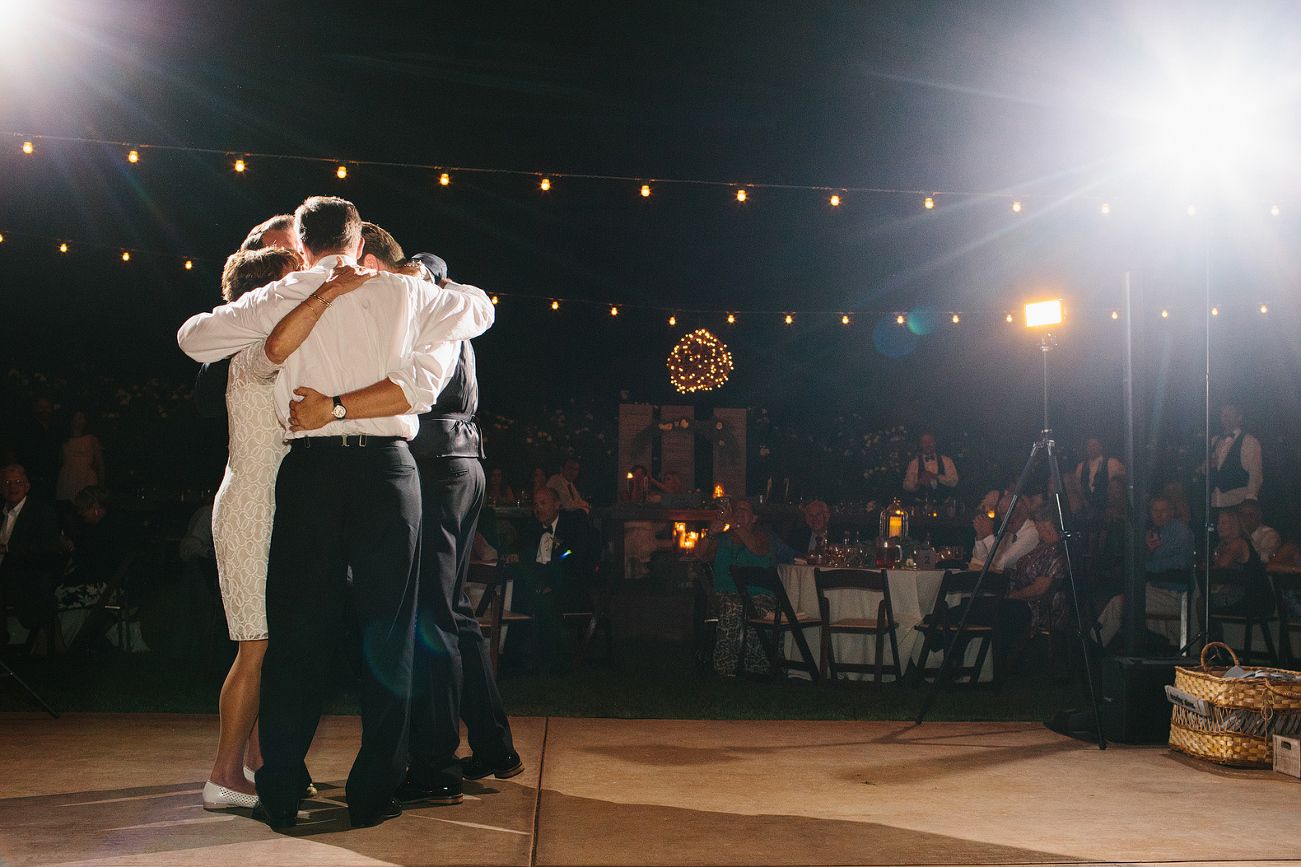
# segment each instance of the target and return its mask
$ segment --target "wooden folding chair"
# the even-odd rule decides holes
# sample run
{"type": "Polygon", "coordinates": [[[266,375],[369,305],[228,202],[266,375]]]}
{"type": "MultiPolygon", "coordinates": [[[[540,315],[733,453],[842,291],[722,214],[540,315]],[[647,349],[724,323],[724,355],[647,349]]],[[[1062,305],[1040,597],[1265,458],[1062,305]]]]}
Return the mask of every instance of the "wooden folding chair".
{"type": "Polygon", "coordinates": [[[1288,668],[1294,668],[1301,659],[1301,654],[1294,654],[1290,637],[1294,633],[1301,633],[1301,618],[1293,613],[1292,600],[1301,601],[1301,573],[1271,572],[1270,576],[1273,581],[1276,604],[1276,610],[1279,621],[1279,648],[1281,664],[1288,668]]]}
{"type": "Polygon", "coordinates": [[[489,642],[491,663],[496,677],[504,626],[515,624],[519,628],[529,628],[534,663],[537,667],[537,631],[532,615],[505,610],[505,592],[510,579],[503,564],[470,563],[467,582],[483,585],[484,591],[475,612],[481,630],[489,642]]]}
{"type": "MultiPolygon", "coordinates": [[[[954,682],[964,676],[972,686],[978,682],[998,631],[1000,607],[1008,589],[1009,576],[991,571],[986,576],[977,599],[975,589],[980,573],[976,571],[944,573],[932,613],[927,615],[913,628],[921,634],[923,640],[920,655],[913,673],[913,685],[922,679],[935,677],[941,666],[927,667],[927,661],[931,653],[944,653],[957,630],[962,614],[960,607],[964,603],[975,608],[965,625],[961,646],[954,646],[955,659],[948,672],[954,682]],[[971,641],[979,641],[977,658],[972,665],[964,665],[971,641]],[[955,594],[961,598],[955,603],[947,602],[955,594]]],[[[993,679],[996,685],[999,673],[995,670],[993,679]]]]}
{"type": "Polygon", "coordinates": [[[1221,624],[1230,623],[1242,625],[1244,632],[1243,648],[1233,648],[1243,663],[1250,663],[1253,658],[1259,658],[1271,665],[1278,665],[1278,657],[1270,630],[1270,623],[1279,616],[1269,610],[1274,607],[1274,594],[1268,590],[1268,577],[1263,578],[1264,584],[1258,583],[1260,576],[1250,576],[1239,570],[1212,568],[1209,581],[1211,587],[1222,585],[1241,587],[1243,592],[1242,602],[1233,606],[1234,613],[1217,612],[1213,605],[1210,611],[1211,622],[1221,624]],[[1253,652],[1253,630],[1260,628],[1265,646],[1265,652],[1253,652]]]}
{"type": "Polygon", "coordinates": [[[821,618],[795,611],[776,568],[731,566],[730,573],[743,605],[740,658],[744,660],[747,632],[751,627],[755,630],[761,643],[768,652],[770,676],[775,677],[780,668],[794,668],[809,673],[815,684],[821,681],[821,666],[814,658],[804,633],[807,628],[821,627],[821,618]],[[754,605],[749,587],[755,587],[769,591],[776,598],[777,608],[772,614],[760,615],[754,605]],[[801,660],[788,660],[782,653],[782,639],[787,632],[791,633],[801,656],[801,660]]]}
{"type": "Polygon", "coordinates": [[[879,689],[883,681],[883,674],[892,674],[897,684],[903,685],[897,639],[897,623],[894,618],[887,572],[847,569],[839,570],[814,569],[814,578],[821,616],[821,672],[825,682],[839,682],[841,673],[873,674],[873,685],[879,689]],[[847,617],[832,619],[830,602],[826,595],[826,591],[845,591],[850,590],[881,595],[874,619],[847,617]],[[870,663],[837,662],[831,638],[833,634],[870,635],[875,636],[875,650],[874,661],[870,663]],[[892,658],[888,664],[884,660],[885,641],[888,636],[892,658]]]}

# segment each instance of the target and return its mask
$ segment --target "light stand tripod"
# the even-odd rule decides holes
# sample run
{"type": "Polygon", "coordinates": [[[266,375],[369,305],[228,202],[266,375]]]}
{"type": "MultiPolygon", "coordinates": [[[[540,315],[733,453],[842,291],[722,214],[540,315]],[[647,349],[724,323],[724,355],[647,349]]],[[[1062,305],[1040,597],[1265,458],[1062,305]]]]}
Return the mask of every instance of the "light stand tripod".
{"type": "Polygon", "coordinates": [[[58,719],[59,715],[49,704],[24,681],[2,660],[0,660],[0,679],[7,678],[13,678],[40,706],[55,718],[58,719]]]}
{"type": "Polygon", "coordinates": [[[915,724],[922,723],[933,699],[954,664],[954,650],[963,645],[961,641],[968,619],[980,596],[980,590],[991,567],[1040,453],[1046,454],[1050,470],[1059,528],[1065,553],[1066,572],[1071,590],[1091,704],[1097,727],[1097,740],[1100,750],[1107,747],[1090,662],[1090,653],[1077,584],[1074,577],[1070,554],[1070,535],[1066,527],[1067,504],[1063,502],[1063,484],[1048,415],[1049,390],[1047,356],[1055,344],[1051,334],[1045,334],[1040,343],[1043,359],[1043,392],[1044,422],[1040,439],[1033,444],[1030,455],[1015,486],[1010,503],[997,530],[994,541],[974,587],[972,595],[947,646],[940,666],[920,708],[915,724]]]}

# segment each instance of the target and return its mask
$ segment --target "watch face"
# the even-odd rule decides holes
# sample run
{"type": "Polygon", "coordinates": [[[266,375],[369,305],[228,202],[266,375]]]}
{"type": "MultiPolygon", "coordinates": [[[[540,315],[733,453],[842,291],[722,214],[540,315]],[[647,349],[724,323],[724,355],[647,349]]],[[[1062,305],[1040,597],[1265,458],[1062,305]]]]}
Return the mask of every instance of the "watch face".
{"type": "Polygon", "coordinates": [[[337,419],[341,419],[345,417],[346,411],[345,407],[341,405],[335,405],[332,409],[332,415],[337,419]]]}

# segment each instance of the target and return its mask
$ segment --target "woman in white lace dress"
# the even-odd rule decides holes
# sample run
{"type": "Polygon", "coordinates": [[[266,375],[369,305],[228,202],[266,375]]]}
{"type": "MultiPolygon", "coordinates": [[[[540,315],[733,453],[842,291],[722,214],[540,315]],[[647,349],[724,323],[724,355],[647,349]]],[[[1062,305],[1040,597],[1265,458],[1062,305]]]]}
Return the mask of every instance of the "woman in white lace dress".
{"type": "MultiPolygon", "coordinates": [[[[366,276],[340,268],[311,296],[283,318],[269,337],[241,351],[231,359],[226,388],[229,434],[229,461],[213,506],[213,539],[230,638],[239,643],[237,655],[222,688],[220,700],[220,729],[217,757],[204,793],[205,807],[211,810],[257,806],[254,784],[247,778],[245,767],[262,764],[254,725],[258,714],[261,665],[268,641],[265,602],[266,572],[274,512],[274,493],[279,464],[288,450],[275,410],[273,385],[280,366],[308,335],[328,303],[365,282],[366,276]]],[[[228,302],[303,267],[298,254],[279,247],[231,255],[222,274],[223,296],[228,302]]]]}

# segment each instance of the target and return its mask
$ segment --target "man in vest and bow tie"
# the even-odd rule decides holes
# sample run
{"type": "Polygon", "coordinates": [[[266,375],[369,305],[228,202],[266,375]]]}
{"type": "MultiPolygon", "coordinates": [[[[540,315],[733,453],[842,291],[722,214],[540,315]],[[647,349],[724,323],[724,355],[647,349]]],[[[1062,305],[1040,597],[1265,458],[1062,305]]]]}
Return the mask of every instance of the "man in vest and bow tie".
{"type": "Polygon", "coordinates": [[[1263,481],[1261,450],[1257,437],[1243,431],[1243,414],[1236,405],[1226,404],[1222,407],[1221,416],[1224,433],[1215,439],[1212,448],[1212,508],[1219,509],[1236,506],[1245,500],[1258,500],[1263,481]]]}
{"type": "Polygon", "coordinates": [[[952,458],[938,454],[936,439],[933,433],[927,432],[920,437],[921,454],[912,459],[906,469],[903,484],[904,489],[909,492],[926,491],[936,491],[939,487],[954,488],[958,483],[958,477],[952,458]]]}

